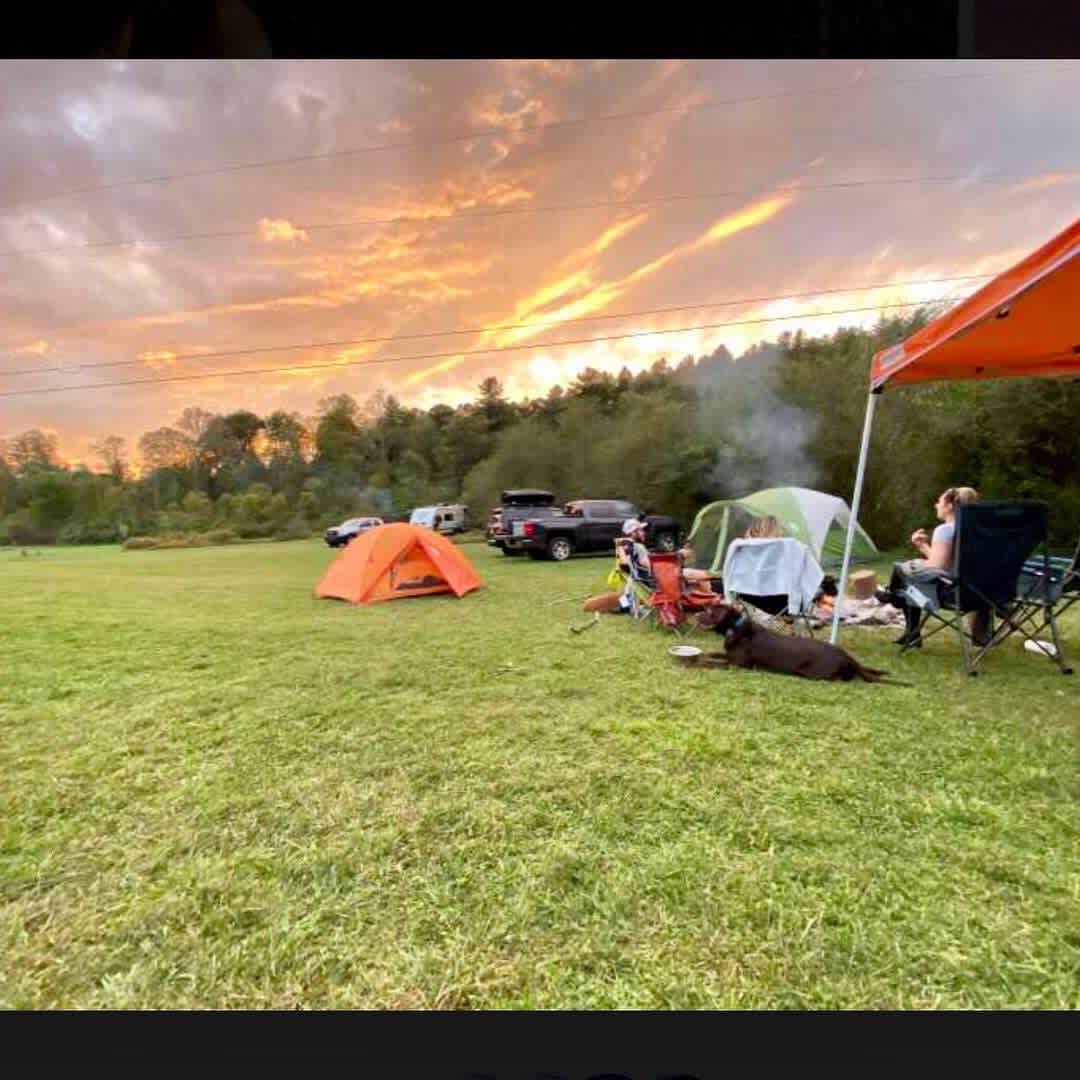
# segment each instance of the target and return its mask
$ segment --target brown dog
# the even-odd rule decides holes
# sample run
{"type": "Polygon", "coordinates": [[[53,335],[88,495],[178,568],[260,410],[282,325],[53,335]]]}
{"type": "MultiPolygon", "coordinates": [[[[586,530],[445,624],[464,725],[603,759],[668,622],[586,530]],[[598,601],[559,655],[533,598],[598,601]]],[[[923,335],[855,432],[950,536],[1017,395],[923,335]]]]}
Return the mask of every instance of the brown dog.
{"type": "Polygon", "coordinates": [[[839,647],[815,639],[784,636],[754,624],[741,608],[722,602],[704,611],[698,621],[700,627],[713,629],[725,638],[725,654],[731,664],[739,668],[763,670],[813,679],[843,681],[861,679],[867,682],[882,682],[886,672],[865,667],[839,647]]]}

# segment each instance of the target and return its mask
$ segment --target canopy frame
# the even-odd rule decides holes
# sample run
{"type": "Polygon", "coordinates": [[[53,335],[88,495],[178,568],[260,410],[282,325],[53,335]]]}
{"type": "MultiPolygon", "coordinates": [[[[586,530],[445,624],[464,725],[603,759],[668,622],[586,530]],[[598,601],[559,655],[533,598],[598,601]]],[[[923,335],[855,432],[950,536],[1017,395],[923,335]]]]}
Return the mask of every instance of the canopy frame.
{"type": "Polygon", "coordinates": [[[902,386],[924,382],[1013,377],[1057,377],[1080,376],[1080,303],[1064,307],[1062,323],[1053,327],[1057,336],[1051,350],[1012,357],[1006,362],[978,362],[957,354],[956,341],[981,329],[992,344],[997,327],[1005,326],[1016,302],[1032,296],[1060,275],[1080,272],[1080,217],[1043,246],[899,344],[876,352],[870,367],[870,391],[867,402],[836,604],[833,613],[830,642],[838,643],[843,603],[846,593],[855,528],[861,504],[872,426],[878,398],[890,381],[902,386]]]}

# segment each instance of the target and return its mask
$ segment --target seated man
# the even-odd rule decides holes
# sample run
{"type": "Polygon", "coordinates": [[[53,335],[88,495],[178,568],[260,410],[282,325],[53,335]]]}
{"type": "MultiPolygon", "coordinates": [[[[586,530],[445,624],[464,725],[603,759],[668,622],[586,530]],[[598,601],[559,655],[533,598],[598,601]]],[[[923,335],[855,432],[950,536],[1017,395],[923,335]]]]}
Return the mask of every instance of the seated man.
{"type": "MultiPolygon", "coordinates": [[[[645,545],[645,534],[646,526],[643,521],[631,518],[624,522],[622,528],[624,539],[616,541],[617,556],[620,548],[626,553],[619,557],[621,562],[625,559],[633,563],[639,579],[650,584],[653,579],[648,551],[645,545]]],[[[700,591],[712,592],[711,582],[713,577],[708,571],[683,566],[681,573],[684,581],[691,584],[700,591]]],[[[691,548],[684,548],[678,553],[685,559],[694,556],[691,548]]]]}

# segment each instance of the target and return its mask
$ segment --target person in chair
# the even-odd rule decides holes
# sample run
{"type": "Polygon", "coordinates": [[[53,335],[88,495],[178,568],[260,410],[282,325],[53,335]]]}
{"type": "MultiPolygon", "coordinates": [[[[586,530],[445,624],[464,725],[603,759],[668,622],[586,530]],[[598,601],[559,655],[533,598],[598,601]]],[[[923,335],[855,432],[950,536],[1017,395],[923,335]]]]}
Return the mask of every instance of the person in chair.
{"type": "MultiPolygon", "coordinates": [[[[917,529],[911,536],[911,543],[922,557],[896,563],[887,589],[877,589],[876,599],[904,610],[906,630],[895,644],[912,647],[921,647],[920,623],[921,609],[904,594],[909,584],[933,585],[950,576],[954,567],[955,531],[955,513],[960,505],[977,502],[979,498],[978,491],[969,487],[951,487],[942,493],[935,504],[935,512],[940,522],[929,537],[924,529],[917,529]]],[[[990,632],[990,612],[982,610],[972,613],[971,634],[977,644],[985,644],[990,632]]]]}

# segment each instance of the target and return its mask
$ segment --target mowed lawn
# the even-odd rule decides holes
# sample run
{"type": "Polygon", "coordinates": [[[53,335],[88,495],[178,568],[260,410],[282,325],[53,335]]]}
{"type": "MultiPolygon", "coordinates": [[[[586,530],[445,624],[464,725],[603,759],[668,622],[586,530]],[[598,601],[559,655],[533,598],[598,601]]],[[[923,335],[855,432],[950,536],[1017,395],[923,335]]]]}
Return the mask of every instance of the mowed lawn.
{"type": "MultiPolygon", "coordinates": [[[[835,684],[675,666],[665,633],[610,616],[578,638],[567,627],[586,618],[569,598],[602,588],[607,559],[535,564],[464,544],[486,584],[467,598],[417,598],[365,608],[315,599],[312,588],[334,553],[312,541],[140,552],[100,549],[0,550],[0,1005],[16,1008],[1075,1008],[1080,1005],[1080,675],[1069,678],[1012,642],[973,680],[963,675],[956,643],[941,634],[919,652],[898,659],[890,630],[849,631],[844,642],[857,656],[915,683],[915,688],[835,684]]],[[[1080,662],[1080,618],[1067,621],[1067,644],[1080,662]]]]}

